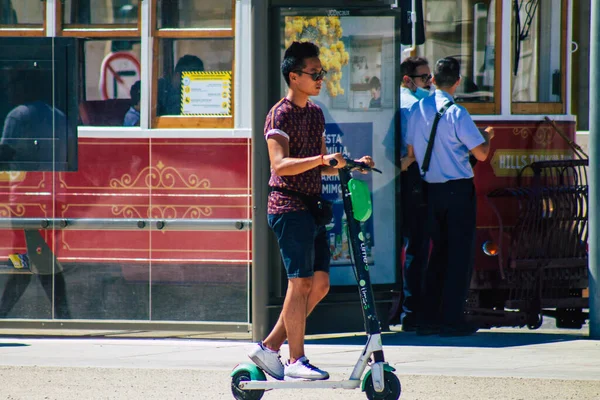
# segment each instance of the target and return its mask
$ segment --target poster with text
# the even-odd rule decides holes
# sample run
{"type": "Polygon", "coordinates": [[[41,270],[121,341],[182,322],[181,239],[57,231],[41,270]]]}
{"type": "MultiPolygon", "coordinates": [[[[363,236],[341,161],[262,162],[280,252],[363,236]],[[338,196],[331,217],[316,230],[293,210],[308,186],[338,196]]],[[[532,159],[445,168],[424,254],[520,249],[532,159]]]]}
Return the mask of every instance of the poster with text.
{"type": "MultiPolygon", "coordinates": [[[[334,221],[326,227],[331,253],[331,268],[351,266],[351,257],[350,240],[348,235],[346,214],[344,214],[339,177],[334,175],[322,177],[322,192],[324,198],[334,203],[334,221]]],[[[328,154],[341,153],[352,159],[358,159],[362,156],[372,154],[372,143],[373,127],[372,123],[328,123],[326,127],[326,145],[328,154]]],[[[369,220],[361,224],[366,240],[369,263],[373,262],[371,255],[375,241],[372,222],[369,220]]],[[[353,178],[361,180],[367,183],[372,191],[372,178],[370,174],[362,174],[354,171],[353,178]]]]}
{"type": "Polygon", "coordinates": [[[231,72],[227,71],[221,72],[206,71],[200,72],[182,72],[181,103],[181,115],[208,116],[231,116],[231,72]]]}

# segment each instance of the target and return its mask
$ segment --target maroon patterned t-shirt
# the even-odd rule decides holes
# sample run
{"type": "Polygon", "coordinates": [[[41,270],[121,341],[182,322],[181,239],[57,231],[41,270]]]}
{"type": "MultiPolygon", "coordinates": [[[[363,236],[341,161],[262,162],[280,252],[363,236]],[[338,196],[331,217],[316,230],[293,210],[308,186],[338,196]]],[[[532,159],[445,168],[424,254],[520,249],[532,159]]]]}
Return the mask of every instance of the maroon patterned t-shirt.
{"type": "MultiPolygon", "coordinates": [[[[266,140],[274,135],[279,135],[287,139],[289,143],[289,156],[293,158],[302,158],[314,156],[321,154],[322,143],[325,127],[325,122],[323,113],[319,106],[309,101],[304,108],[297,106],[284,97],[269,112],[266,119],[264,131],[266,140]]],[[[278,176],[271,167],[270,187],[281,187],[312,195],[321,195],[321,168],[317,167],[303,173],[291,176],[278,176]]],[[[294,211],[307,210],[301,200],[293,196],[274,191],[270,193],[268,200],[268,214],[280,214],[294,211]]]]}

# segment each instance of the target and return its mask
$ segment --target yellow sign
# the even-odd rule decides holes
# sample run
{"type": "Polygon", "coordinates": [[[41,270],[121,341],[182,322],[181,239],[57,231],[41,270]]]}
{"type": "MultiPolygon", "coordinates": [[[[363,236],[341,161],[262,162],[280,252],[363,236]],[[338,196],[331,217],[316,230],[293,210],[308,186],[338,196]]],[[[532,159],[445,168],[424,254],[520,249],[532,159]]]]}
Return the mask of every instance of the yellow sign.
{"type": "Polygon", "coordinates": [[[231,116],[231,71],[210,71],[196,72],[184,71],[182,74],[182,82],[181,115],[202,116],[231,116]]]}
{"type": "Polygon", "coordinates": [[[0,171],[0,182],[21,182],[25,179],[26,175],[26,172],[20,171],[0,171]]]}
{"type": "MultiPolygon", "coordinates": [[[[524,167],[534,162],[539,161],[560,160],[572,158],[572,151],[568,150],[532,150],[534,149],[526,150],[500,149],[495,151],[490,163],[494,171],[494,175],[498,177],[504,177],[517,176],[519,172],[524,167]]],[[[531,176],[532,172],[530,168],[523,172],[523,176],[531,176]]]]}

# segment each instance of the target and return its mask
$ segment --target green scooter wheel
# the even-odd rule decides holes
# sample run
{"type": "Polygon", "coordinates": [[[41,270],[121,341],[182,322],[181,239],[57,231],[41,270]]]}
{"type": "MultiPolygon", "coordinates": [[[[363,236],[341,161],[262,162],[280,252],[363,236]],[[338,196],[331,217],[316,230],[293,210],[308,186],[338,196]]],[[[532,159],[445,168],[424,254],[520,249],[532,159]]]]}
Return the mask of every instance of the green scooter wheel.
{"type": "MultiPolygon", "coordinates": [[[[232,394],[236,400],[260,400],[263,396],[265,390],[244,390],[239,388],[239,383],[246,381],[251,381],[252,377],[250,371],[241,369],[232,374],[231,386],[232,394]]],[[[265,378],[259,380],[267,380],[265,378]]]]}
{"type": "Polygon", "coordinates": [[[375,391],[373,384],[372,377],[370,373],[365,377],[366,381],[364,386],[364,390],[368,399],[371,400],[395,400],[399,399],[401,392],[401,386],[399,378],[397,377],[395,373],[386,370],[384,373],[384,378],[385,386],[384,391],[380,393],[375,391]]]}

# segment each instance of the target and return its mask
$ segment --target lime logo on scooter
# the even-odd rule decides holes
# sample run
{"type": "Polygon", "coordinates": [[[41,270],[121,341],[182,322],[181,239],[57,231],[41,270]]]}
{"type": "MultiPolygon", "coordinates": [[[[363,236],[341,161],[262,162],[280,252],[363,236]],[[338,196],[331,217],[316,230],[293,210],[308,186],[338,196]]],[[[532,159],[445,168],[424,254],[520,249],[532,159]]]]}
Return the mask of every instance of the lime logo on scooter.
{"type": "Polygon", "coordinates": [[[365,310],[369,309],[369,305],[367,299],[367,292],[366,281],[362,280],[359,282],[361,287],[360,288],[361,300],[364,310],[365,310]]]}
{"type": "Polygon", "coordinates": [[[364,265],[365,270],[369,272],[369,267],[367,254],[367,250],[366,246],[364,242],[364,236],[362,231],[360,231],[358,236],[360,241],[360,246],[361,254],[364,265]]]}

